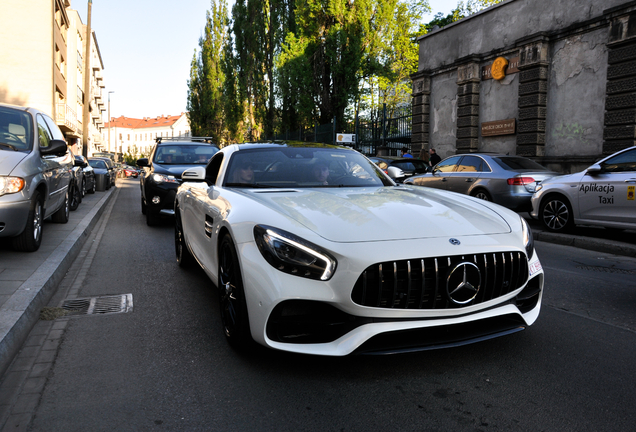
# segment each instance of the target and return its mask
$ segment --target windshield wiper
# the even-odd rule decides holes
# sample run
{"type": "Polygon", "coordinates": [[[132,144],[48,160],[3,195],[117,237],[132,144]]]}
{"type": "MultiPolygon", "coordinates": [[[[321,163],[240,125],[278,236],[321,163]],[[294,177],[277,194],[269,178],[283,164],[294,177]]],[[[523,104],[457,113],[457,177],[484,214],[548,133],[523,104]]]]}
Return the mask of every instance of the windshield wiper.
{"type": "Polygon", "coordinates": [[[0,143],[0,146],[4,146],[9,148],[15,151],[19,151],[15,146],[5,143],[0,143]]]}

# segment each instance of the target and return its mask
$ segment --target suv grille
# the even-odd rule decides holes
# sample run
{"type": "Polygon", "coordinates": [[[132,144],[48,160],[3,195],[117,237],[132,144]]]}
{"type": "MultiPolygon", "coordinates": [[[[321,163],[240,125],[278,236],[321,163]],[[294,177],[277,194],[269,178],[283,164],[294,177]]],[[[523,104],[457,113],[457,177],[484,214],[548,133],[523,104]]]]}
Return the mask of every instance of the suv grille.
{"type": "Polygon", "coordinates": [[[405,260],[375,264],[367,268],[358,279],[352,291],[352,301],[362,306],[399,309],[450,309],[482,303],[509,293],[523,286],[528,278],[528,266],[525,254],[515,251],[466,256],[462,255],[405,260]],[[477,282],[474,269],[472,272],[473,284],[479,286],[476,296],[470,301],[459,304],[451,299],[448,292],[456,288],[456,282],[452,282],[452,286],[447,289],[447,280],[457,265],[464,262],[474,263],[478,269],[481,280],[477,282]]]}

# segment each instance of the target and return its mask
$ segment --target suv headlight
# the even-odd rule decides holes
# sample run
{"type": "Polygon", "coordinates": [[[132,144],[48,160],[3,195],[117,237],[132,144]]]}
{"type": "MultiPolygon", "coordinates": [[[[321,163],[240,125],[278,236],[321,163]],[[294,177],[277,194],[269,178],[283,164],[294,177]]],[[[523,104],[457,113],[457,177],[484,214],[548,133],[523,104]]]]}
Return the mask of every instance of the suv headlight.
{"type": "Polygon", "coordinates": [[[326,251],[320,247],[288,232],[268,226],[256,225],[254,229],[255,240],[260,252],[268,263],[282,272],[311,279],[326,281],[332,277],[337,265],[336,260],[326,251]]]}
{"type": "Polygon", "coordinates": [[[522,224],[522,233],[524,244],[526,251],[528,259],[529,260],[532,258],[534,250],[534,242],[532,232],[529,226],[524,218],[520,217],[522,224]]]}
{"type": "Polygon", "coordinates": [[[4,176],[0,176],[0,196],[6,194],[10,194],[20,192],[24,188],[25,184],[24,179],[18,177],[4,176]]]}
{"type": "Polygon", "coordinates": [[[152,178],[155,182],[160,183],[164,182],[169,183],[176,183],[179,181],[173,176],[168,176],[156,173],[152,175],[152,178]]]}

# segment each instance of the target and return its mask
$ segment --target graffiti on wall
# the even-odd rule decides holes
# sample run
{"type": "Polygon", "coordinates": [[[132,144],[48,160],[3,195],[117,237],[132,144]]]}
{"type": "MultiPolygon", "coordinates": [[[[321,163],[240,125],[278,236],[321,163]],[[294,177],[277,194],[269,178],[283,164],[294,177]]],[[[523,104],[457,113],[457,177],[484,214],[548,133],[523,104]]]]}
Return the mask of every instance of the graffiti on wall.
{"type": "Polygon", "coordinates": [[[566,140],[570,139],[577,142],[589,145],[590,141],[587,137],[591,131],[590,132],[590,128],[586,128],[578,123],[572,123],[568,124],[562,123],[555,127],[552,134],[553,138],[560,140],[566,140]]]}

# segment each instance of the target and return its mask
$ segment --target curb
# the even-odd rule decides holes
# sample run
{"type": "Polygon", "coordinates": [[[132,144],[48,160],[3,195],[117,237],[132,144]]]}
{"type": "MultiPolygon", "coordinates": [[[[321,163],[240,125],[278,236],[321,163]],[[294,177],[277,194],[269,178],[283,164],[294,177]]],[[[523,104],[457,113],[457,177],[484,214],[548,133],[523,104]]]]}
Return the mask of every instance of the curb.
{"type": "Polygon", "coordinates": [[[63,278],[75,259],[113,194],[114,189],[110,189],[106,194],[78,224],[68,236],[18,289],[0,309],[0,377],[4,374],[27,338],[31,329],[39,319],[40,309],[48,304],[58,285],[63,278]]]}
{"type": "Polygon", "coordinates": [[[636,257],[636,245],[626,243],[613,240],[576,236],[565,234],[552,233],[544,231],[533,231],[533,236],[535,240],[550,243],[576,247],[577,248],[618,255],[632,257],[636,257]]]}

